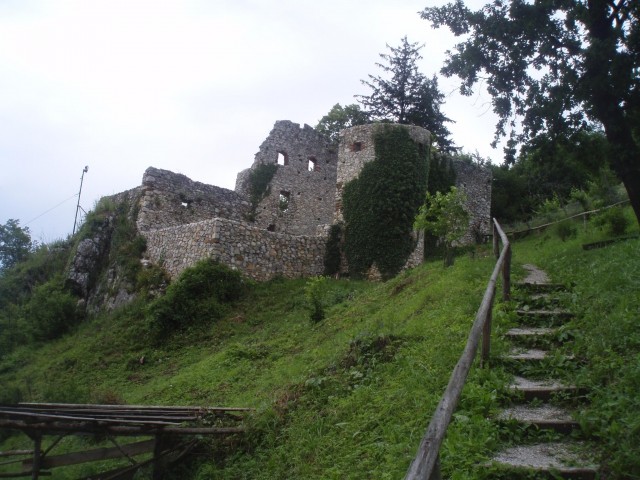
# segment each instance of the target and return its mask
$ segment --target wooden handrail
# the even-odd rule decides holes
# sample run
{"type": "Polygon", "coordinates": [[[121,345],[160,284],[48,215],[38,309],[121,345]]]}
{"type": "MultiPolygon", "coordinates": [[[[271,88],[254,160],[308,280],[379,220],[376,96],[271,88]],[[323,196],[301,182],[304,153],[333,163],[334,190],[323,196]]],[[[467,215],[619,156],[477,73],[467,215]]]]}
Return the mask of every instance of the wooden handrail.
{"type": "Polygon", "coordinates": [[[465,347],[451,375],[450,380],[422,439],[416,455],[407,472],[404,480],[433,480],[440,479],[439,458],[439,452],[444,436],[460,397],[467,377],[476,355],[481,335],[483,339],[482,358],[483,364],[488,361],[490,350],[491,315],[498,277],[502,274],[503,278],[503,298],[507,300],[510,296],[510,275],[511,249],[509,241],[497,221],[493,218],[494,230],[494,251],[498,258],[473,324],[465,347]],[[498,236],[502,242],[503,246],[501,254],[499,251],[498,236]]]}

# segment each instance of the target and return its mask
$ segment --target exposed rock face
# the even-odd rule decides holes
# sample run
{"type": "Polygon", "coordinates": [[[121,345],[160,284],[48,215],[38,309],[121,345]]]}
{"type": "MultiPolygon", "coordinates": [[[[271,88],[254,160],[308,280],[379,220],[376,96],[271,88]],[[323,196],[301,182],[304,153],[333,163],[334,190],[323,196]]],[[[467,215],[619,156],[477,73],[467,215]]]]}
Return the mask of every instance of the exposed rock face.
{"type": "Polygon", "coordinates": [[[85,239],[79,242],[76,252],[68,271],[67,278],[67,282],[76,293],[87,299],[96,279],[95,276],[108,252],[111,240],[113,229],[113,217],[107,217],[92,238],[85,239]]]}

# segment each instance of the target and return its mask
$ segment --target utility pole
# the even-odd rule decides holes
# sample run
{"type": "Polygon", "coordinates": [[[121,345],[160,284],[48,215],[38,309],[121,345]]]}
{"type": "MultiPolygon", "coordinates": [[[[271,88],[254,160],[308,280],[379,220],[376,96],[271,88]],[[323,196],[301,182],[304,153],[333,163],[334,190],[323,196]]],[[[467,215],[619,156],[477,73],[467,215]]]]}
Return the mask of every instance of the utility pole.
{"type": "Polygon", "coordinates": [[[82,172],[81,180],[80,185],[76,210],[72,235],[76,234],[75,233],[77,221],[78,211],[83,207],[80,207],[80,200],[83,182],[84,174],[88,172],[88,166],[85,166],[82,172]]]}

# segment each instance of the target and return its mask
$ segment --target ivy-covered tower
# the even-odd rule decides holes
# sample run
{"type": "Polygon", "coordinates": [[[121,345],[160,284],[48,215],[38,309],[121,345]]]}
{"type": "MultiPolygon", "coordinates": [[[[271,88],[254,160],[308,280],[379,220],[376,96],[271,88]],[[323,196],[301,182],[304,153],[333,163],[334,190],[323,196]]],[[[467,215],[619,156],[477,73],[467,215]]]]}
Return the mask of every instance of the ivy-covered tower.
{"type": "Polygon", "coordinates": [[[344,259],[349,265],[349,272],[356,276],[375,276],[379,273],[383,278],[392,276],[402,269],[419,264],[424,258],[422,238],[412,230],[413,221],[424,198],[427,184],[428,162],[431,135],[428,130],[415,126],[385,123],[376,123],[349,128],[341,132],[338,158],[334,223],[343,224],[344,259]]]}

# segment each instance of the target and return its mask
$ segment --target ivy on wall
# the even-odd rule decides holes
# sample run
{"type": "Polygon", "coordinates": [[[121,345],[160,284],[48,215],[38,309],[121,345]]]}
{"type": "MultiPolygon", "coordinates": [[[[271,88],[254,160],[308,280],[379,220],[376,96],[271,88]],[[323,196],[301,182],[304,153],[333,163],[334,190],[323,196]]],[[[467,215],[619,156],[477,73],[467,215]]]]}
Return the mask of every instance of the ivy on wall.
{"type": "Polygon", "coordinates": [[[428,166],[428,149],[412,140],[407,130],[401,126],[385,125],[374,137],[375,159],[364,166],[359,176],[345,185],[343,196],[344,234],[344,247],[351,275],[355,277],[362,276],[375,263],[383,278],[390,278],[399,272],[415,247],[415,241],[412,235],[412,226],[417,213],[424,200],[427,186],[428,166]]]}
{"type": "Polygon", "coordinates": [[[431,195],[435,195],[438,192],[445,193],[450,191],[450,188],[456,184],[456,173],[453,164],[452,156],[437,151],[433,151],[429,160],[429,166],[428,191],[431,195]]]}
{"type": "Polygon", "coordinates": [[[339,223],[331,225],[327,239],[324,260],[324,274],[331,276],[339,273],[341,262],[341,250],[340,246],[342,235],[343,226],[342,223],[339,223]]]}
{"type": "Polygon", "coordinates": [[[256,209],[261,200],[269,193],[269,185],[278,168],[278,164],[260,164],[251,170],[249,177],[249,194],[251,206],[250,212],[247,216],[247,220],[252,222],[255,221],[256,209]]]}

